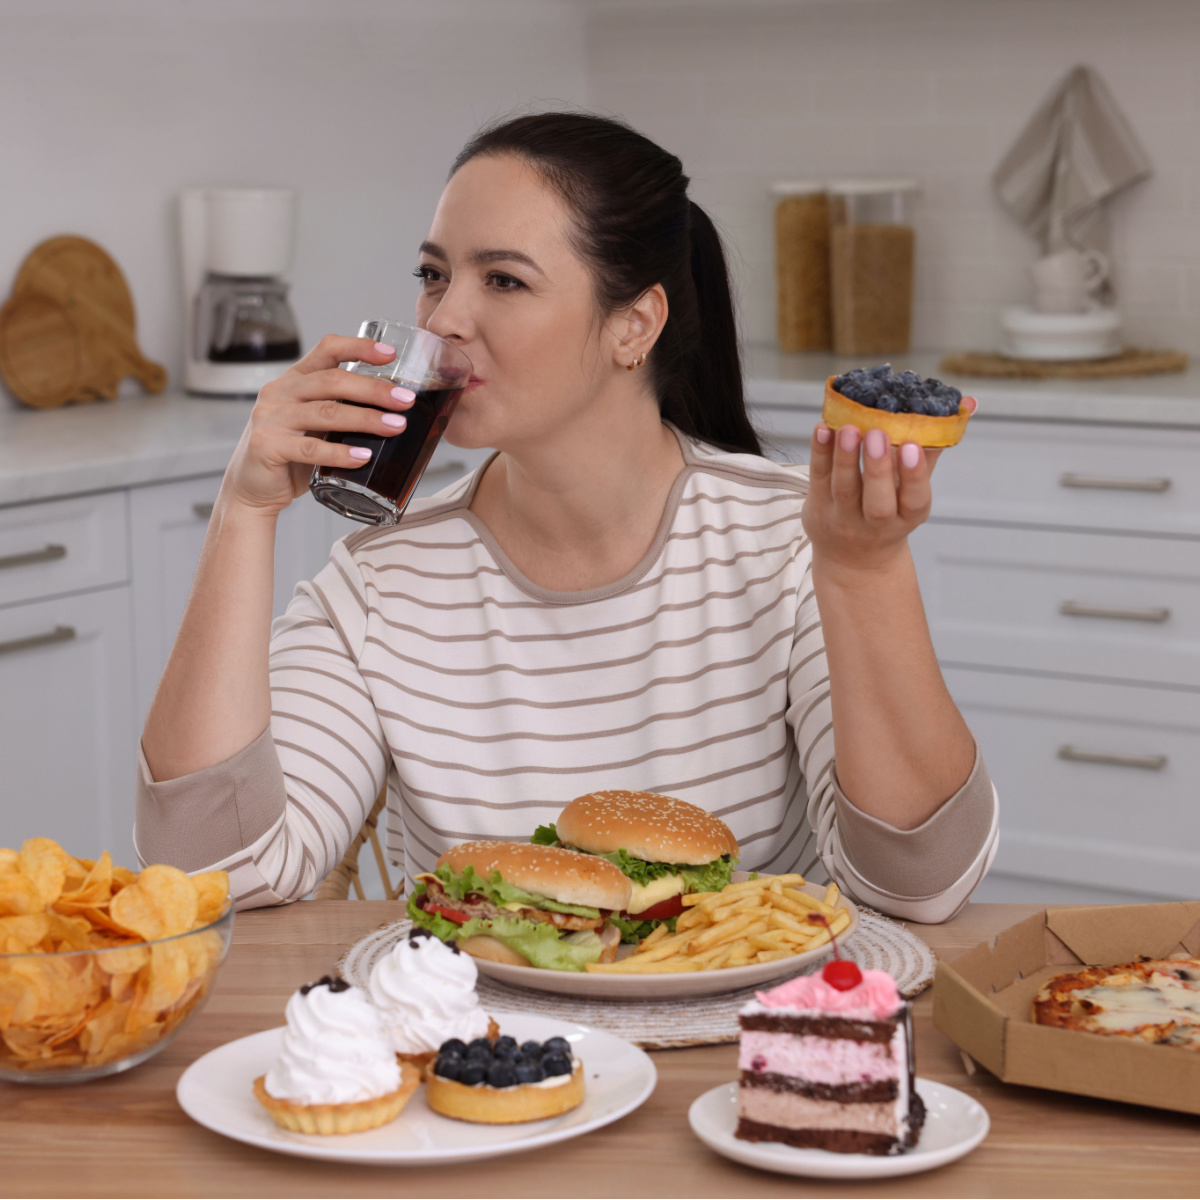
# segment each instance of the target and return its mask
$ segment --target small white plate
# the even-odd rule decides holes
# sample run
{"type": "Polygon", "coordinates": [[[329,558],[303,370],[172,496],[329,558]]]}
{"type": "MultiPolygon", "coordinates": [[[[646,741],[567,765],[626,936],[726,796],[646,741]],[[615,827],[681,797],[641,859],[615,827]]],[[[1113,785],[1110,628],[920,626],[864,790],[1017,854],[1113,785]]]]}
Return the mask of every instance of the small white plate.
{"type": "Polygon", "coordinates": [[[615,1036],[572,1023],[543,1017],[503,1014],[503,1031],[520,1041],[564,1036],[584,1066],[586,1093],[581,1106],[559,1117],[517,1125],[493,1126],[456,1121],[433,1113],[426,1105],[422,1084],[397,1119],[377,1129],[357,1134],[321,1136],[295,1133],[280,1128],[253,1096],[252,1082],[278,1059],[284,1031],[281,1027],[239,1039],[202,1056],[185,1071],[177,1087],[177,1098],[184,1111],[199,1124],[234,1140],[289,1155],[354,1163],[398,1166],[444,1164],[516,1153],[577,1137],[615,1121],[639,1107],[654,1092],[657,1070],[645,1052],[615,1036]]]}
{"type": "Polygon", "coordinates": [[[916,1087],[926,1106],[927,1116],[916,1147],[892,1156],[835,1153],[826,1150],[796,1148],[777,1143],[757,1143],[736,1139],[738,1083],[733,1082],[715,1087],[695,1100],[689,1109],[689,1121],[696,1136],[713,1150],[737,1162],[760,1169],[798,1176],[850,1179],[878,1178],[914,1174],[950,1163],[972,1151],[985,1139],[991,1123],[986,1110],[977,1102],[953,1087],[918,1078],[916,1087]]]}
{"type": "MultiPolygon", "coordinates": [[[[482,959],[475,961],[480,973],[509,985],[540,991],[588,998],[650,1000],[703,996],[743,989],[800,973],[808,965],[829,956],[831,948],[827,945],[772,962],[741,967],[662,974],[615,974],[549,970],[498,963],[482,959]]],[[[836,903],[850,912],[850,924],[838,937],[839,943],[845,942],[858,928],[858,910],[842,896],[836,903]]],[[[818,884],[806,884],[800,889],[818,898],[824,897],[825,887],[818,884]]],[[[619,957],[628,957],[635,948],[623,946],[619,957]]]]}

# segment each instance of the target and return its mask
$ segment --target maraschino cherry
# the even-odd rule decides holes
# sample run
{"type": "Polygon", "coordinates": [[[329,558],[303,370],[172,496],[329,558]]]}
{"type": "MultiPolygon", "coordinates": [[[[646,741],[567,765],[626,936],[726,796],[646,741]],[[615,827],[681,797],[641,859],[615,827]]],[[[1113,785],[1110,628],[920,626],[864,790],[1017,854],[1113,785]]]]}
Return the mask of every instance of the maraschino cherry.
{"type": "MultiPolygon", "coordinates": [[[[822,968],[822,978],[829,986],[839,991],[849,991],[863,983],[863,974],[855,962],[841,958],[835,938],[831,937],[831,944],[835,959],[822,968]]],[[[828,926],[828,922],[822,914],[810,914],[807,920],[828,926]]]]}

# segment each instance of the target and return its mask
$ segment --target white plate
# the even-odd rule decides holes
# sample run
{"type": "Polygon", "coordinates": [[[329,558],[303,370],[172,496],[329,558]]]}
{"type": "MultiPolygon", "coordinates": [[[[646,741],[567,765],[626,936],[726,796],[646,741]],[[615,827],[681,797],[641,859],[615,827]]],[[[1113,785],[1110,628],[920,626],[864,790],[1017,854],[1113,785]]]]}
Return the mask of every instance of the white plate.
{"type": "Polygon", "coordinates": [[[912,1174],[942,1166],[969,1153],[984,1140],[991,1124],[986,1110],[977,1102],[953,1087],[918,1078],[916,1087],[926,1106],[927,1117],[916,1147],[893,1156],[845,1154],[816,1149],[796,1148],[777,1143],[757,1143],[736,1139],[738,1083],[733,1082],[719,1086],[701,1095],[690,1107],[689,1120],[694,1133],[713,1150],[737,1162],[760,1169],[801,1176],[849,1179],[877,1178],[912,1174]]]}
{"type": "MultiPolygon", "coordinates": [[[[799,973],[809,964],[827,957],[831,950],[826,946],[771,962],[742,967],[663,974],[634,974],[626,975],[550,970],[504,964],[481,959],[475,961],[480,973],[510,985],[559,994],[592,998],[653,1000],[702,996],[743,989],[799,973]]],[[[858,912],[854,905],[841,897],[837,904],[850,912],[850,925],[837,938],[843,943],[858,927],[858,912]]],[[[818,884],[806,884],[800,889],[818,898],[824,897],[825,887],[818,884]]],[[[635,948],[623,946],[619,957],[627,957],[635,948]]]]}
{"type": "Polygon", "coordinates": [[[363,1164],[381,1164],[397,1166],[443,1164],[516,1153],[576,1137],[613,1122],[639,1107],[655,1089],[656,1071],[651,1059],[640,1049],[612,1035],[568,1022],[533,1016],[503,1014],[503,1031],[519,1041],[565,1036],[584,1066],[586,1095],[579,1108],[556,1118],[516,1125],[492,1126],[460,1122],[433,1113],[427,1106],[421,1085],[396,1120],[375,1130],[355,1134],[323,1136],[294,1133],[280,1128],[252,1095],[253,1080],[267,1070],[279,1056],[284,1028],[272,1029],[231,1042],[201,1057],[185,1071],[177,1087],[178,1103],[191,1118],[215,1132],[244,1143],[290,1155],[363,1164]]]}

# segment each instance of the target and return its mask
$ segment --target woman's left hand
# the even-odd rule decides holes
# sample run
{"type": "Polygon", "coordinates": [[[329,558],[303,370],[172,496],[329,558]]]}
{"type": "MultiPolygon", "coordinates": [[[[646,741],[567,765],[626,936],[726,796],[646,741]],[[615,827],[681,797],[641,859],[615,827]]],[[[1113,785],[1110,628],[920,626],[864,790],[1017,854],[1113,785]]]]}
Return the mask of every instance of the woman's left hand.
{"type": "MultiPolygon", "coordinates": [[[[893,449],[883,430],[869,430],[865,437],[856,426],[845,425],[835,432],[822,422],[815,429],[811,444],[810,487],[803,511],[803,522],[817,558],[852,571],[887,569],[904,549],[908,535],[928,518],[932,501],[931,476],[941,451],[909,443],[893,449]]],[[[977,401],[968,397],[962,401],[974,410],[977,401]]]]}

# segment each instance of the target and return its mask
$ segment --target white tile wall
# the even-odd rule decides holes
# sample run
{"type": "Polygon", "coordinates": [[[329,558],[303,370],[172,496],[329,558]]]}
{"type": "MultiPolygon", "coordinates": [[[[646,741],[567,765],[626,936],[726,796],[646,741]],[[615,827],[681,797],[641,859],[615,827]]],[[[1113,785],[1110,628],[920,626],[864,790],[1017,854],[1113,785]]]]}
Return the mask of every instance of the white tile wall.
{"type": "Polygon", "coordinates": [[[193,0],[0,0],[0,135],[4,181],[0,212],[0,303],[22,258],[40,240],[59,233],[78,233],[96,240],[113,255],[130,280],[137,306],[141,348],[178,378],[182,357],[182,318],[174,198],[181,187],[200,184],[298,186],[302,193],[293,298],[305,339],[331,331],[354,331],[364,315],[410,315],[417,288],[409,273],[453,155],[480,123],[522,106],[583,99],[583,10],[565,0],[193,0]]]}
{"type": "Polygon", "coordinates": [[[755,340],[774,337],[774,316],[769,184],[776,178],[914,174],[925,186],[917,211],[919,257],[914,340],[919,347],[993,346],[999,307],[1028,301],[1027,267],[1035,257],[1035,245],[1001,209],[991,190],[990,173],[1047,92],[1076,62],[1090,63],[1104,76],[1148,152],[1156,174],[1112,204],[1114,248],[1129,338],[1135,343],[1200,351],[1200,4],[1192,0],[797,0],[788,3],[597,0],[587,8],[588,99],[595,107],[620,114],[684,158],[698,201],[710,209],[736,248],[746,332],[755,340]]]}

